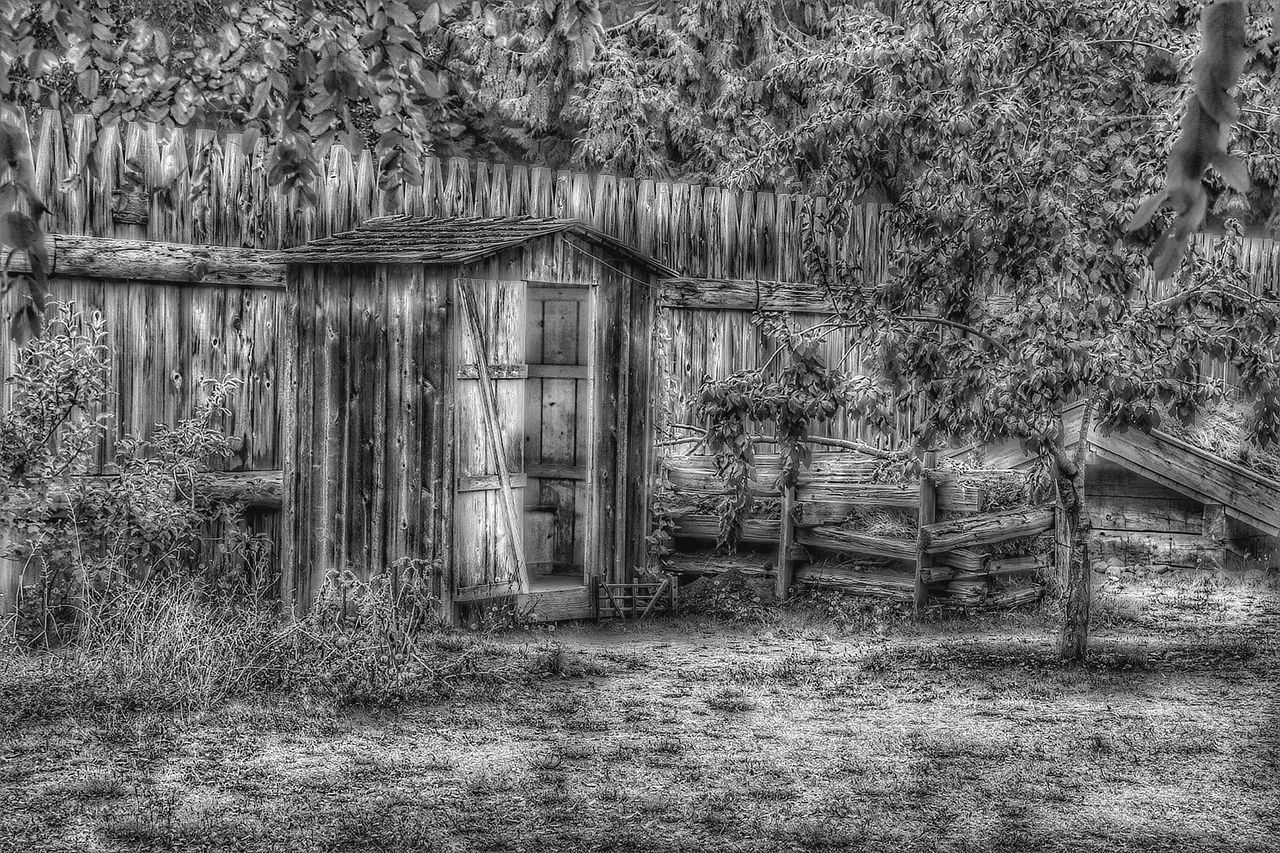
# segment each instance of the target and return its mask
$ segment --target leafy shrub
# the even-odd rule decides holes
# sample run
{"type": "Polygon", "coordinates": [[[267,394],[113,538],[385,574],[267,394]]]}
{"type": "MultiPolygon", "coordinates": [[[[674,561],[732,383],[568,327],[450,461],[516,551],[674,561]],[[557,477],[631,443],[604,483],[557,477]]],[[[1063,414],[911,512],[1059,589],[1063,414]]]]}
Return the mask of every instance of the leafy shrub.
{"type": "Polygon", "coordinates": [[[271,542],[246,530],[240,506],[204,499],[195,489],[196,479],[216,459],[231,455],[231,441],[217,424],[228,414],[225,402],[236,381],[205,382],[204,397],[191,417],[172,425],[158,425],[150,440],[127,434],[117,437],[114,460],[103,477],[85,477],[110,424],[103,405],[110,390],[106,331],[99,314],[87,317],[67,305],[58,305],[45,329],[22,350],[9,383],[13,403],[0,415],[0,527],[9,529],[5,555],[29,567],[20,594],[17,633],[28,642],[47,646],[69,641],[80,628],[94,597],[155,578],[200,577],[212,589],[247,591],[247,578],[263,579],[271,542]],[[201,548],[202,534],[211,527],[221,532],[219,548],[201,548]]]}

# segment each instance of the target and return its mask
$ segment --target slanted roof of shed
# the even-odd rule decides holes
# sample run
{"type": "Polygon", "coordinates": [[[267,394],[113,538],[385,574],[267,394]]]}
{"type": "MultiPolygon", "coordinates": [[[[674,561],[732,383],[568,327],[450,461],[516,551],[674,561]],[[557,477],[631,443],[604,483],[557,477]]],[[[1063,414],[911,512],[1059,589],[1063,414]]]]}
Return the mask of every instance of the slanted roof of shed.
{"type": "Polygon", "coordinates": [[[523,217],[470,217],[438,218],[404,215],[393,215],[370,219],[354,229],[283,250],[276,257],[285,263],[417,263],[431,265],[448,265],[469,263],[540,237],[562,233],[569,233],[623,255],[665,277],[675,276],[674,271],[617,239],[574,219],[523,217]]]}

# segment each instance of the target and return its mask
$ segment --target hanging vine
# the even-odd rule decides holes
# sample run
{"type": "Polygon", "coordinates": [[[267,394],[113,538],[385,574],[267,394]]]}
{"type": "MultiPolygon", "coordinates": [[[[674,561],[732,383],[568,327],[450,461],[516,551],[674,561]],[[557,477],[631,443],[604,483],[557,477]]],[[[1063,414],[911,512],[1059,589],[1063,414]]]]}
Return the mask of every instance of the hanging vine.
{"type": "MultiPolygon", "coordinates": [[[[881,433],[892,425],[881,387],[868,377],[847,374],[826,364],[820,349],[824,328],[798,330],[787,315],[761,314],[754,319],[769,338],[778,342],[778,349],[764,366],[702,382],[697,403],[697,416],[706,426],[706,445],[715,458],[717,472],[726,485],[717,505],[719,520],[717,546],[734,548],[741,537],[743,525],[755,501],[750,486],[755,477],[755,438],[751,425],[771,423],[774,429],[772,438],[779,446],[781,465],[779,476],[771,486],[780,491],[795,485],[801,469],[811,464],[811,451],[808,442],[810,425],[826,423],[842,411],[850,418],[863,419],[881,433]],[[784,357],[783,366],[774,379],[769,376],[773,358],[784,357]]],[[[867,451],[895,459],[907,457],[904,452],[884,452],[866,446],[867,451]]]]}

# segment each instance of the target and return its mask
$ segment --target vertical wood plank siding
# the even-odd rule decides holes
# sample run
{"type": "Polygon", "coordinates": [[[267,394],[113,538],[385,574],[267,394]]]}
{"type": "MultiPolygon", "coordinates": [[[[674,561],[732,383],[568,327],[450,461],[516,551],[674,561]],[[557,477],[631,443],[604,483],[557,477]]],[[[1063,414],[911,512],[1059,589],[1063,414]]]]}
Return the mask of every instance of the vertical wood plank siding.
{"type": "Polygon", "coordinates": [[[351,569],[364,578],[402,558],[432,560],[441,533],[435,520],[441,508],[444,441],[442,391],[446,387],[445,318],[446,278],[417,266],[336,265],[299,267],[290,274],[290,302],[296,306],[297,397],[288,417],[286,502],[292,509],[286,534],[290,543],[282,552],[282,575],[296,584],[296,599],[303,603],[316,592],[328,572],[351,569]]]}

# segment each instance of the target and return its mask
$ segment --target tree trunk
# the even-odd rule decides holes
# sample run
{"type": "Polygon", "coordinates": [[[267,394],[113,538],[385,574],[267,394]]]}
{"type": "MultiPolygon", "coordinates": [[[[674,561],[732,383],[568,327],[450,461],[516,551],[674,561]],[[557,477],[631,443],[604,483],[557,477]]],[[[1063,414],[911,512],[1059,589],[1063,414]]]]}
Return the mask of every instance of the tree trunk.
{"type": "Polygon", "coordinates": [[[1087,439],[1092,417],[1093,404],[1089,402],[1083,414],[1080,435],[1072,456],[1068,457],[1060,437],[1056,477],[1058,504],[1056,515],[1060,527],[1056,534],[1059,578],[1062,585],[1063,619],[1059,642],[1059,656],[1065,663],[1082,663],[1086,656],[1088,640],[1091,592],[1091,564],[1088,545],[1090,525],[1085,504],[1086,457],[1087,439]]]}

